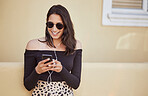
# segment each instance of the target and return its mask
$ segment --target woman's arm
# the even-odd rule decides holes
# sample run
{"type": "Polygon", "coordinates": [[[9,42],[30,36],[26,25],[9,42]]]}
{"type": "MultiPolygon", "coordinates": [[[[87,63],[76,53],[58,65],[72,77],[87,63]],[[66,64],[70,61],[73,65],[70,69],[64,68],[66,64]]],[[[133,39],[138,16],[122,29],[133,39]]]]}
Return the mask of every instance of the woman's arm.
{"type": "Polygon", "coordinates": [[[72,67],[71,74],[63,65],[63,68],[61,72],[60,73],[62,77],[66,82],[68,85],[75,89],[77,89],[79,87],[81,76],[81,72],[82,58],[82,52],[81,48],[82,50],[81,44],[78,40],[77,42],[76,48],[77,52],[76,50],[76,55],[74,59],[74,63],[73,68],[72,67]]]}
{"type": "Polygon", "coordinates": [[[32,41],[29,41],[26,47],[27,50],[25,50],[24,57],[24,85],[26,89],[30,91],[30,90],[34,88],[37,83],[38,79],[39,79],[39,75],[36,71],[35,68],[36,64],[35,53],[30,51],[29,50],[33,49],[33,45],[35,44],[34,40],[30,40],[32,41]]]}

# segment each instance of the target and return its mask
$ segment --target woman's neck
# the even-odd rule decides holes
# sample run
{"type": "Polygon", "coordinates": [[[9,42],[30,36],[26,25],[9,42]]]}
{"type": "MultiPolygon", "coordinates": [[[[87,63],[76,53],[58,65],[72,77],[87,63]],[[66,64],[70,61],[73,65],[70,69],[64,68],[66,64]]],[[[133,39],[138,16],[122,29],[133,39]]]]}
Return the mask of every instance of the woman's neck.
{"type": "Polygon", "coordinates": [[[53,43],[56,48],[53,49],[56,50],[65,51],[66,48],[67,47],[62,44],[62,40],[60,39],[53,39],[53,43]]]}
{"type": "Polygon", "coordinates": [[[60,46],[61,41],[62,43],[61,39],[56,40],[54,39],[53,38],[53,43],[56,48],[59,44],[60,46]]]}

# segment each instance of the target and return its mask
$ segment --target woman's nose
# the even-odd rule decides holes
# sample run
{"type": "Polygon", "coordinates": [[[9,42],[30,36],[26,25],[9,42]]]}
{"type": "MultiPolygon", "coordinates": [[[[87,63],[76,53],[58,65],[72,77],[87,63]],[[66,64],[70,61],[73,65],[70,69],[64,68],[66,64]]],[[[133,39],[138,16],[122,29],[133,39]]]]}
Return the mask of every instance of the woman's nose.
{"type": "Polygon", "coordinates": [[[52,29],[53,32],[56,32],[57,30],[56,25],[54,25],[52,29]]]}

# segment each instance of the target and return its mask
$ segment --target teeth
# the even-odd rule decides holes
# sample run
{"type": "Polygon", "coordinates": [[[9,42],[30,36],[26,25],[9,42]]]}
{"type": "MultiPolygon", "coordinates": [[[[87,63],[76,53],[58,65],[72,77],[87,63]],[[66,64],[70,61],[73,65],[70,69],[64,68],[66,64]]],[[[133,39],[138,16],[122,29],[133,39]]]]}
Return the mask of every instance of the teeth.
{"type": "Polygon", "coordinates": [[[60,32],[51,32],[55,35],[59,33],[60,32]]]}

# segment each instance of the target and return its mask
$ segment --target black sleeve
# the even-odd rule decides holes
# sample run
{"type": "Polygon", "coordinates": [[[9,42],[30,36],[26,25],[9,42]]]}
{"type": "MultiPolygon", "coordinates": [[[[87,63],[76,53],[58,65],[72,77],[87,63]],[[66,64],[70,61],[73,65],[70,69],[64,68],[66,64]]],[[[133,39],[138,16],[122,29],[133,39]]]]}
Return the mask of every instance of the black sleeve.
{"type": "Polygon", "coordinates": [[[35,72],[36,60],[34,54],[36,53],[31,52],[27,50],[26,50],[24,54],[24,84],[25,88],[29,91],[34,88],[37,83],[37,82],[39,78],[39,74],[37,74],[36,70],[35,72]]]}
{"type": "Polygon", "coordinates": [[[82,57],[82,50],[78,50],[74,59],[74,63],[73,67],[71,71],[71,74],[63,65],[63,68],[61,72],[60,73],[62,77],[66,82],[68,85],[75,89],[77,89],[79,87],[81,76],[81,67],[82,63],[81,65],[82,61],[81,59],[82,57]]]}

